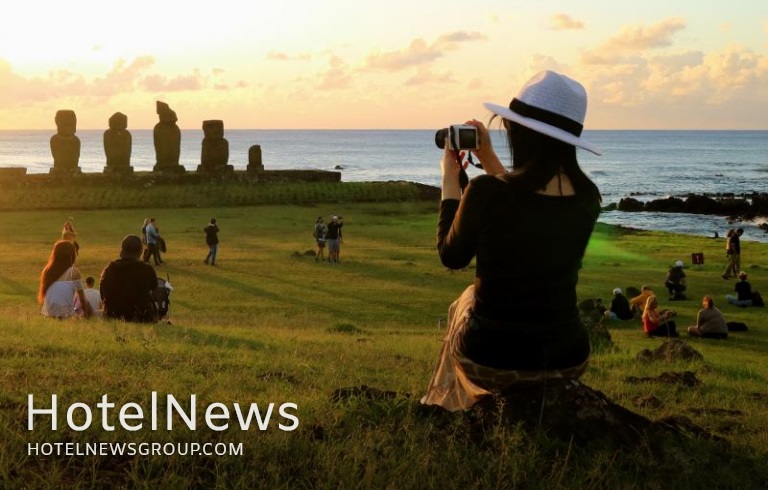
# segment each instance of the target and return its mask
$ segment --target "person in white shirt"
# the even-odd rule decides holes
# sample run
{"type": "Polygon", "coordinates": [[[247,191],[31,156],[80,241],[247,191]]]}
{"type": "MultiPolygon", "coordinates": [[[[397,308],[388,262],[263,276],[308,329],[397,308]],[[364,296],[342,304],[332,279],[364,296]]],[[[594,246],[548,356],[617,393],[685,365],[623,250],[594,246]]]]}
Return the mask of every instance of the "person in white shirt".
{"type": "Polygon", "coordinates": [[[92,312],[90,305],[86,303],[80,271],[75,265],[77,254],[76,248],[71,241],[61,240],[55,243],[48,261],[41,274],[38,295],[38,302],[42,304],[42,312],[43,316],[62,319],[78,315],[74,298],[78,297],[81,304],[85,306],[82,313],[86,317],[90,317],[92,312]]]}
{"type": "MultiPolygon", "coordinates": [[[[102,303],[100,291],[94,287],[95,285],[95,278],[89,275],[85,280],[85,287],[83,291],[86,302],[90,305],[93,317],[102,317],[102,303]]],[[[78,312],[82,313],[83,309],[78,295],[76,294],[74,299],[75,307],[78,312]]]]}

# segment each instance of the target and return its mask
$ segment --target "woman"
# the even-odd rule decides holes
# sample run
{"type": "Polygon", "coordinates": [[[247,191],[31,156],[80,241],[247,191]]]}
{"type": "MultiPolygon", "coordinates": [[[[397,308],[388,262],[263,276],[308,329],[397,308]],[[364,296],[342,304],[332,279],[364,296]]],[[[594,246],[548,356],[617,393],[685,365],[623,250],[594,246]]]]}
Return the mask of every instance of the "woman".
{"type": "Polygon", "coordinates": [[[80,271],[74,264],[77,254],[74,244],[67,240],[60,240],[55,243],[49,259],[41,274],[38,296],[38,302],[42,304],[42,314],[47,317],[66,318],[76,315],[75,296],[77,296],[81,305],[84,305],[83,312],[86,317],[91,316],[91,310],[85,298],[80,271]]]}
{"type": "Polygon", "coordinates": [[[728,331],[727,324],[721,311],[714,306],[713,298],[709,295],[705,295],[702,300],[702,304],[703,308],[698,312],[696,325],[689,326],[687,330],[689,335],[692,336],[707,338],[724,339],[728,337],[728,331]]]}
{"type": "Polygon", "coordinates": [[[322,216],[318,216],[315,223],[313,235],[315,239],[317,248],[316,257],[316,261],[325,261],[324,256],[326,228],[324,224],[322,216]]]}
{"type": "Polygon", "coordinates": [[[76,252],[79,252],[79,245],[77,241],[77,233],[70,221],[65,221],[62,231],[61,239],[72,242],[74,244],[76,252]]]}
{"type": "Polygon", "coordinates": [[[477,120],[466,122],[477,128],[481,145],[474,151],[487,174],[473,179],[462,194],[459,175],[460,163],[448,144],[442,161],[443,181],[437,239],[440,259],[447,268],[461,269],[476,257],[476,279],[449,308],[449,324],[443,348],[427,392],[421,403],[438,405],[452,411],[470,408],[480,397],[492,391],[503,391],[519,383],[535,383],[554,378],[576,378],[584,372],[590,352],[589,338],[577,311],[576,285],[582,258],[599,213],[601,197],[596,185],[581,171],[576,158],[576,146],[601,155],[600,149],[579,136],[586,112],[586,92],[578,82],[548,70],[529,80],[508,108],[486,103],[486,107],[502,118],[511,151],[513,170],[507,173],[492,147],[487,129],[477,120]]]}
{"type": "Polygon", "coordinates": [[[674,321],[670,320],[675,314],[673,311],[669,310],[658,311],[658,301],[656,296],[650,296],[647,301],[642,317],[643,326],[646,336],[651,337],[657,336],[660,337],[678,337],[676,330],[676,326],[674,321]]]}

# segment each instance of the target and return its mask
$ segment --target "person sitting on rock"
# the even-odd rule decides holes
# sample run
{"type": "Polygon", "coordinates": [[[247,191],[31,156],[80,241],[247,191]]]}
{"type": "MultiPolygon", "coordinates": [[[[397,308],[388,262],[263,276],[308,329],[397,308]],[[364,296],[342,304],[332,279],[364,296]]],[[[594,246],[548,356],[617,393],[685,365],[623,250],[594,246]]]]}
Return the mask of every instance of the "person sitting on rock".
{"type": "Polygon", "coordinates": [[[671,301],[687,299],[683,293],[686,289],[685,278],[686,276],[683,270],[683,263],[681,260],[677,260],[674,265],[669,270],[666,276],[665,285],[669,292],[671,301]]]}
{"type": "Polygon", "coordinates": [[[631,310],[629,302],[623,294],[621,288],[616,288],[612,291],[614,296],[611,302],[610,309],[605,312],[605,317],[611,320],[630,320],[634,318],[634,315],[631,310]]]}
{"type": "Polygon", "coordinates": [[[738,275],[740,281],[735,284],[734,289],[738,296],[726,295],[726,300],[731,304],[741,307],[748,307],[753,305],[753,295],[750,283],[747,280],[748,274],[741,270],[738,275]]]}
{"type": "Polygon", "coordinates": [[[654,295],[649,297],[642,316],[643,325],[646,336],[651,337],[678,337],[679,335],[676,330],[676,326],[674,321],[670,320],[675,314],[672,310],[668,310],[658,311],[658,298],[654,295]]]}
{"type": "Polygon", "coordinates": [[[687,330],[689,335],[692,336],[705,338],[724,339],[728,337],[728,328],[724,317],[721,311],[715,307],[711,296],[705,295],[702,300],[702,304],[703,308],[698,312],[696,325],[689,326],[687,330]]]}

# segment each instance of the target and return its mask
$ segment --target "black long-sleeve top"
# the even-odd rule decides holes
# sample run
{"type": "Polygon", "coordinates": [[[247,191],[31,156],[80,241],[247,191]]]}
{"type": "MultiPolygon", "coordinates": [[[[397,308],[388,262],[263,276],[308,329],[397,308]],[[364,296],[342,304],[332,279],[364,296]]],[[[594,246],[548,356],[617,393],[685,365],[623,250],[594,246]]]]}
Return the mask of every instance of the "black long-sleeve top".
{"type": "Polygon", "coordinates": [[[503,368],[542,369],[538,346],[546,350],[544,363],[550,367],[568,367],[584,360],[589,354],[588,341],[578,316],[576,287],[583,256],[599,212],[599,203],[596,198],[579,195],[567,196],[552,196],[519,190],[509,177],[483,175],[472,180],[460,201],[448,199],[441,202],[438,228],[437,245],[442,264],[453,269],[465,267],[476,257],[475,298],[474,315],[500,327],[495,332],[476,335],[474,340],[485,339],[478,343],[468,338],[465,354],[480,364],[503,368]],[[520,343],[521,335],[527,339],[520,343]]]}

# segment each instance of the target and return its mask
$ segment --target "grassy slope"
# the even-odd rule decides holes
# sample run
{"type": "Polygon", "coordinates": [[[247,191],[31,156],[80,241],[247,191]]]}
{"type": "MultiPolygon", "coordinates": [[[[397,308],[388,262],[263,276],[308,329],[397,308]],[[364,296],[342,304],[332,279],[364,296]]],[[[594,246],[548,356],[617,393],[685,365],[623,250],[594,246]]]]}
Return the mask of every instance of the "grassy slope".
{"type": "MultiPolygon", "coordinates": [[[[512,427],[497,427],[478,445],[455,423],[441,424],[415,414],[416,398],[401,398],[391,402],[352,401],[339,405],[329,401],[333,389],[363,384],[420,395],[428,380],[437,355],[447,306],[472,279],[472,270],[450,273],[440,266],[433,249],[436,203],[403,203],[85,211],[5,212],[0,217],[12,240],[0,260],[0,398],[0,484],[41,486],[92,485],[239,487],[420,487],[633,488],[754,487],[767,481],[768,411],[765,401],[768,370],[768,338],[762,309],[736,309],[721,300],[733,284],[720,278],[723,241],[599,227],[592,241],[581,274],[579,297],[609,297],[612,287],[644,284],[661,285],[668,263],[703,250],[707,265],[688,270],[691,301],[675,303],[680,328],[694,321],[700,295],[713,293],[729,319],[747,322],[752,330],[723,342],[691,340],[706,361],[672,365],[642,365],[633,359],[638,351],[660,345],[660,340],[642,338],[639,323],[615,325],[611,332],[618,347],[595,355],[584,381],[622,404],[653,418],[680,413],[733,442],[730,451],[696,439],[656,463],[647,448],[615,452],[598,447],[578,448],[512,427]],[[140,326],[101,321],[50,322],[39,317],[34,298],[39,273],[63,220],[73,216],[82,248],[79,264],[85,274],[96,275],[115,254],[122,235],[136,231],[147,215],[156,215],[169,246],[167,271],[175,288],[172,298],[172,325],[140,326]],[[175,431],[104,432],[96,420],[91,430],[76,433],[65,427],[63,408],[57,433],[41,428],[27,432],[26,394],[45,398],[57,392],[61,408],[80,400],[93,406],[105,392],[119,404],[134,400],[147,408],[150,391],[185,397],[196,392],[201,408],[210,403],[297,402],[302,426],[290,434],[277,430],[275,419],[268,431],[175,431]],[[227,458],[201,457],[26,457],[27,442],[164,441],[242,441],[246,455],[227,458]],[[345,219],[345,243],[340,266],[317,263],[303,252],[312,249],[312,224],[317,215],[341,214],[345,219]],[[692,369],[703,384],[695,389],[623,382],[624,377],[692,369]],[[202,227],[214,215],[222,228],[219,267],[205,267],[202,227]],[[633,407],[633,397],[654,394],[664,405],[654,410],[633,407]],[[744,415],[718,416],[690,409],[739,409],[744,415]]],[[[754,288],[767,292],[768,247],[744,242],[744,267],[751,271],[754,288]]]]}

